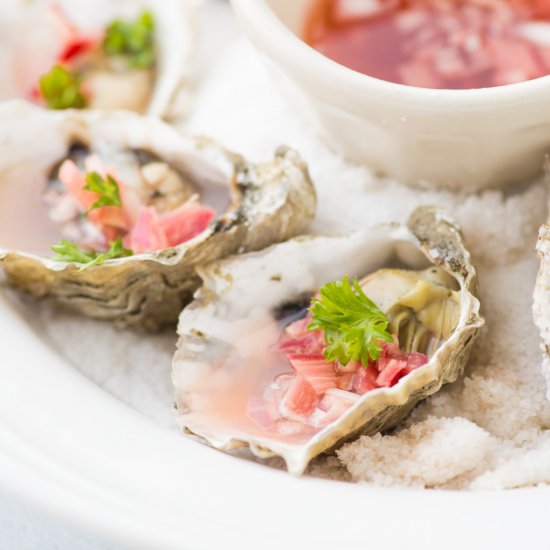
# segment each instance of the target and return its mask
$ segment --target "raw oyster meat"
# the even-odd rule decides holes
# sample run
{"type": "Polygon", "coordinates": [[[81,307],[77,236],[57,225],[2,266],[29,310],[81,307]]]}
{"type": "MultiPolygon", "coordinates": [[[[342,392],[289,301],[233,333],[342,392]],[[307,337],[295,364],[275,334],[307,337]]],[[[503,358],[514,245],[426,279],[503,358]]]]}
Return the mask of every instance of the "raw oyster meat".
{"type": "MultiPolygon", "coordinates": [[[[22,98],[42,102],[41,78],[57,66],[61,66],[77,79],[88,108],[103,109],[123,108],[173,120],[184,116],[190,105],[195,37],[196,3],[192,0],[165,0],[158,2],[123,0],[87,2],[79,0],[61,1],[39,0],[31,2],[24,0],[0,0],[2,19],[0,23],[0,69],[4,77],[0,89],[0,99],[22,98]],[[109,23],[132,25],[145,13],[149,19],[129,37],[136,42],[145,41],[144,31],[151,26],[152,47],[141,52],[142,57],[125,57],[115,51],[128,28],[123,29],[115,37],[108,56],[102,44],[109,23]]],[[[51,86],[69,76],[59,71],[50,78],[51,86]]],[[[57,109],[67,102],[77,104],[67,96],[62,96],[57,109]]]]}
{"type": "MultiPolygon", "coordinates": [[[[370,434],[395,426],[421,400],[438,391],[443,384],[454,382],[462,372],[483,322],[479,314],[479,302],[475,295],[476,273],[458,227],[443,212],[431,207],[421,207],[414,211],[406,225],[391,224],[376,226],[342,237],[300,237],[259,252],[216,262],[199,270],[203,283],[193,302],[183,310],[179,322],[179,344],[173,360],[173,379],[179,418],[184,429],[219,449],[229,450],[247,445],[257,457],[281,456],[292,474],[301,474],[312,458],[364,433],[370,434]],[[290,389],[288,378],[299,379],[309,355],[298,365],[292,356],[281,354],[281,333],[293,337],[306,311],[310,300],[326,282],[341,279],[345,274],[360,278],[365,292],[389,315],[399,341],[385,345],[396,350],[405,369],[400,376],[387,379],[388,369],[381,371],[375,385],[364,392],[354,392],[331,387],[313,407],[314,413],[301,421],[283,408],[290,389]],[[321,407],[328,395],[333,402],[347,398],[348,402],[337,415],[327,418],[331,405],[321,407]],[[265,405],[263,418],[251,415],[251,409],[258,408],[258,398],[265,405]],[[280,407],[273,412],[273,394],[280,407]]],[[[355,365],[356,375],[369,372],[364,367],[355,365]]],[[[315,383],[327,384],[322,374],[315,383]]],[[[337,380],[345,379],[344,368],[337,380]]]]}
{"type": "MultiPolygon", "coordinates": [[[[282,147],[277,151],[273,160],[264,164],[253,164],[207,139],[188,136],[158,120],[131,113],[83,110],[47,111],[18,100],[0,105],[0,267],[8,284],[37,297],[51,297],[86,315],[152,330],[173,323],[200,283],[196,267],[233,253],[259,249],[300,233],[314,216],[316,196],[305,164],[294,150],[282,147]],[[147,201],[140,211],[149,211],[154,206],[159,216],[180,204],[204,203],[212,212],[213,220],[184,243],[158,249],[136,248],[136,255],[103,261],[83,269],[80,263],[52,260],[50,247],[61,238],[80,233],[77,244],[84,245],[93,232],[83,224],[85,215],[78,213],[73,219],[55,198],[60,186],[55,176],[67,164],[76,173],[82,146],[94,152],[107,149],[114,157],[144,157],[145,164],[138,166],[141,176],[132,188],[132,177],[124,175],[124,181],[135,196],[161,180],[168,193],[146,193],[147,201]],[[68,222],[59,229],[47,215],[52,213],[68,222]],[[72,154],[73,160],[65,160],[58,171],[59,163],[72,154]],[[47,183],[53,169],[54,179],[47,183]]],[[[117,177],[134,170],[136,166],[123,164],[117,166],[117,177]]],[[[138,222],[124,239],[131,237],[138,222]]]]}

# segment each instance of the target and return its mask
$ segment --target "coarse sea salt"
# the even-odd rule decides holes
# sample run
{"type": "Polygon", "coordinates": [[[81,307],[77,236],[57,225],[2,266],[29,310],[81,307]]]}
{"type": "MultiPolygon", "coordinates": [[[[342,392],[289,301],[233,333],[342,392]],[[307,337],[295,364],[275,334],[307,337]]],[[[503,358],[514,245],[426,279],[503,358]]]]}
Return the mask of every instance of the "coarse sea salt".
{"type": "MultiPolygon", "coordinates": [[[[377,178],[366,168],[347,163],[319,142],[310,125],[296,118],[273,88],[273,84],[250,45],[240,38],[226,7],[220,5],[220,39],[225,54],[215,58],[200,85],[196,109],[186,129],[219,139],[228,147],[259,160],[269,157],[281,142],[297,148],[307,160],[319,194],[319,210],[310,230],[321,233],[338,233],[381,222],[403,220],[418,204],[435,204],[446,208],[462,225],[468,246],[479,269],[479,292],[487,325],[464,377],[418,406],[404,423],[390,434],[362,437],[339,450],[338,455],[317,459],[309,469],[311,475],[387,485],[463,489],[496,489],[550,482],[550,406],[545,397],[546,387],[541,374],[538,335],[531,319],[531,296],[538,264],[534,250],[538,228],[547,216],[544,184],[536,183],[514,195],[492,190],[469,196],[442,191],[411,189],[395,181],[377,178]]],[[[174,333],[146,336],[115,330],[107,324],[85,319],[54,309],[31,304],[24,307],[35,317],[35,326],[72,364],[105,390],[155,420],[160,426],[175,428],[169,362],[176,342],[174,333]]]]}

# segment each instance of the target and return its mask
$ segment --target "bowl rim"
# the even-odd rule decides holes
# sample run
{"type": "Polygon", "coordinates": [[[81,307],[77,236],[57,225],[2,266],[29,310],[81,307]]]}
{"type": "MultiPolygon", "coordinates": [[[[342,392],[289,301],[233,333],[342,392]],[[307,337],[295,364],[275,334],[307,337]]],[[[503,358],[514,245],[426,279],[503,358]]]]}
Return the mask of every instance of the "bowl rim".
{"type": "Polygon", "coordinates": [[[379,94],[379,99],[390,100],[398,96],[401,101],[413,102],[418,108],[423,106],[432,110],[446,109],[458,106],[476,109],[495,102],[506,104],[525,101],[526,94],[548,93],[550,86],[550,75],[507,85],[484,88],[463,89],[459,90],[424,88],[390,82],[358,72],[330,59],[313,48],[291,31],[268,4],[267,0],[230,0],[233,8],[245,29],[255,43],[261,43],[262,48],[273,60],[299,74],[301,78],[307,78],[316,83],[313,88],[315,94],[325,96],[329,93],[341,96],[347,102],[356,98],[364,100],[366,95],[379,94]]]}

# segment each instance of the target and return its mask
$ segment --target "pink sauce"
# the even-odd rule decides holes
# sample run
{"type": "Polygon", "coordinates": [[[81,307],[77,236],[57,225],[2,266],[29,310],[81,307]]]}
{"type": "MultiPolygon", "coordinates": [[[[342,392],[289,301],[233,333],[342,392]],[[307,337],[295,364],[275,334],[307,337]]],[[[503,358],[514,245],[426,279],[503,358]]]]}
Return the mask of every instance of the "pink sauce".
{"type": "Polygon", "coordinates": [[[529,80],[550,74],[550,0],[316,0],[309,15],[304,36],[306,42],[331,59],[361,73],[391,82],[426,88],[447,89],[467,89],[499,86],[529,80]]]}

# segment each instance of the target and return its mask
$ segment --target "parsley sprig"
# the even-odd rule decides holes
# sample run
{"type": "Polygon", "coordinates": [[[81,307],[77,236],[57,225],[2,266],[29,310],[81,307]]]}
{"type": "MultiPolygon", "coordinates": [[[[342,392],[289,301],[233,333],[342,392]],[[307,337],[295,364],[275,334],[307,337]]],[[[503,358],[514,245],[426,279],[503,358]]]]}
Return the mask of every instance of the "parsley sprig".
{"type": "Polygon", "coordinates": [[[149,11],[144,11],[133,21],[123,21],[119,19],[114,20],[108,25],[103,42],[103,47],[106,54],[112,56],[119,55],[127,58],[129,66],[136,69],[146,69],[154,66],[155,58],[154,27],[155,27],[153,14],[149,11]]]}
{"type": "Polygon", "coordinates": [[[82,189],[97,193],[101,196],[93,203],[86,213],[87,214],[98,208],[109,206],[122,207],[119,185],[113,177],[109,175],[105,178],[96,172],[88,172],[85,176],[86,185],[82,189]]]}
{"type": "Polygon", "coordinates": [[[86,251],[80,248],[75,244],[66,240],[62,240],[57,244],[51,247],[55,254],[52,259],[61,262],[71,262],[83,264],[78,271],[80,272],[95,265],[99,265],[107,260],[130,256],[133,255],[133,251],[124,247],[121,238],[109,243],[109,249],[104,252],[86,251]]]}
{"type": "Polygon", "coordinates": [[[81,77],[61,65],[56,64],[46,73],[39,78],[39,90],[48,108],[52,109],[83,108],[87,105],[81,90],[81,77]]]}
{"type": "Polygon", "coordinates": [[[327,345],[324,350],[325,358],[329,361],[337,361],[343,365],[347,365],[350,360],[359,361],[365,366],[371,361],[377,360],[380,356],[381,350],[380,341],[392,342],[392,336],[388,330],[389,320],[385,314],[367,297],[356,279],[351,282],[346,275],[343,280],[325,284],[320,291],[320,298],[313,299],[311,309],[313,315],[308,330],[322,329],[324,333],[324,338],[327,345]]]}

